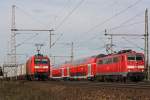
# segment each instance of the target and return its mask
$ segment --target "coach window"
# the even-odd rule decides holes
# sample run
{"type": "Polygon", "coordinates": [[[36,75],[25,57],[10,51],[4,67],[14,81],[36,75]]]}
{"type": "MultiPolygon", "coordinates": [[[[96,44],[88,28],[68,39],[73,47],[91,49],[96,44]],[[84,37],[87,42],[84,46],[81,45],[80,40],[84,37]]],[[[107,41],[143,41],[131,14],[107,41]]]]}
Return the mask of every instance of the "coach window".
{"type": "Polygon", "coordinates": [[[111,64],[112,62],[112,58],[109,58],[108,60],[108,64],[111,64]]]}
{"type": "Polygon", "coordinates": [[[113,63],[117,63],[119,61],[118,58],[119,57],[114,57],[113,59],[113,63]]]}
{"type": "Polygon", "coordinates": [[[103,64],[103,62],[104,61],[100,60],[99,59],[98,64],[103,64]]]}

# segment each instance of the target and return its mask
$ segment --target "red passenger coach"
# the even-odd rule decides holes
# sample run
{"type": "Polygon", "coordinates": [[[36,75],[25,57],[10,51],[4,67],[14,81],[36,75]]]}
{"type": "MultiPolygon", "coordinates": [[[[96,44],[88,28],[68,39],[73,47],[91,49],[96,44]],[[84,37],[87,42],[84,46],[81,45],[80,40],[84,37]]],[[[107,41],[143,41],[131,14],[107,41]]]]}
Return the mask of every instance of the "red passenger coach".
{"type": "Polygon", "coordinates": [[[78,60],[65,64],[62,65],[57,68],[52,68],[52,76],[50,76],[54,79],[55,77],[55,79],[57,78],[65,80],[76,80],[87,79],[91,80],[95,78],[94,77],[96,73],[96,58],[94,57],[91,57],[87,58],[78,60]]]}
{"type": "Polygon", "coordinates": [[[59,79],[68,80],[70,75],[69,68],[70,70],[71,65],[67,64],[64,64],[60,66],[61,67],[55,68],[56,67],[51,68],[52,75],[50,77],[53,79],[59,79]]]}
{"type": "Polygon", "coordinates": [[[128,79],[129,80],[135,81],[139,81],[143,80],[145,76],[144,69],[144,54],[135,52],[135,51],[128,50],[124,50],[122,51],[121,51],[116,54],[107,55],[107,56],[100,58],[97,60],[97,70],[96,75],[99,79],[104,81],[105,80],[124,80],[124,81],[128,79]]]}
{"type": "Polygon", "coordinates": [[[26,63],[26,76],[28,80],[44,80],[49,78],[50,72],[50,59],[46,56],[40,55],[42,54],[38,54],[36,55],[35,55],[29,58],[26,63]]]}
{"type": "Polygon", "coordinates": [[[62,74],[62,70],[59,68],[52,68],[52,74],[53,78],[57,79],[55,78],[61,78],[62,74]]]}
{"type": "Polygon", "coordinates": [[[82,59],[72,62],[72,67],[70,67],[70,72],[69,70],[70,74],[70,79],[73,80],[71,79],[75,80],[79,80],[84,79],[93,80],[96,72],[96,57],[92,56],[94,57],[90,57],[82,59]]]}

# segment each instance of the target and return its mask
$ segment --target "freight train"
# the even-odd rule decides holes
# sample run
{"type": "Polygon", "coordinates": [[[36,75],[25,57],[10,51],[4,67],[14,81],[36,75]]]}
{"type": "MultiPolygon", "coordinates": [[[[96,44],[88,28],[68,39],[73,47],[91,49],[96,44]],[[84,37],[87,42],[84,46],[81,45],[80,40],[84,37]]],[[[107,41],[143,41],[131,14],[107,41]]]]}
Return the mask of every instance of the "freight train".
{"type": "MultiPolygon", "coordinates": [[[[12,68],[10,67],[9,66],[6,70],[5,68],[5,72],[7,72],[7,76],[6,74],[4,78],[9,79],[15,80],[13,79],[22,80],[48,80],[50,77],[49,78],[50,74],[50,70],[51,66],[50,65],[50,61],[49,57],[38,53],[39,54],[34,55],[30,57],[29,58],[26,62],[26,64],[18,64],[14,66],[16,67],[13,67],[13,68],[15,72],[16,73],[9,73],[8,68],[11,68],[12,71],[12,68]]],[[[0,75],[2,74],[0,69],[0,75]]]]}
{"type": "Polygon", "coordinates": [[[109,54],[107,55],[101,54],[94,56],[89,57],[71,62],[70,62],[63,64],[56,68],[51,68],[51,73],[50,78],[54,79],[73,80],[83,80],[81,79],[90,80],[109,81],[123,81],[125,82],[129,80],[132,81],[142,81],[145,77],[144,59],[144,55],[143,53],[139,53],[131,50],[122,50],[117,53],[113,54],[109,54]]]}

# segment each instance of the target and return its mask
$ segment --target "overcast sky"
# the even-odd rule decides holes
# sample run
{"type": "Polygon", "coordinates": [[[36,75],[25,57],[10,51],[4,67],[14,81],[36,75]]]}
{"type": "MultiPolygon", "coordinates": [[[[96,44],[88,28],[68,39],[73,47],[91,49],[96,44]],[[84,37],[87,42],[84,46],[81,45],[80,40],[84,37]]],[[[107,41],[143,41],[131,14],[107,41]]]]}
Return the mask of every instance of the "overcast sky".
{"type": "MultiPolygon", "coordinates": [[[[144,34],[144,13],[146,8],[150,9],[150,0],[0,0],[0,13],[1,11],[0,18],[0,46],[1,44],[0,53],[0,62],[3,63],[6,59],[6,55],[10,50],[10,37],[11,31],[10,33],[11,25],[11,9],[12,5],[16,5],[16,28],[21,29],[52,29],[56,30],[52,33],[57,34],[52,37],[53,42],[59,38],[55,46],[50,51],[49,46],[49,37],[48,32],[19,32],[22,33],[32,33],[30,34],[20,34],[16,35],[16,45],[21,44],[21,45],[17,47],[17,54],[25,54],[26,56],[18,56],[18,62],[25,62],[27,56],[30,56],[36,53],[36,47],[33,45],[36,43],[43,43],[44,45],[42,48],[41,52],[47,55],[51,54],[55,56],[70,56],[71,50],[70,42],[74,42],[74,52],[75,58],[85,57],[101,53],[105,53],[105,45],[110,43],[109,37],[104,37],[104,30],[107,29],[107,32],[113,34],[113,33],[124,34],[144,34]],[[35,35],[38,33],[40,35],[35,35]]],[[[117,51],[123,49],[133,49],[142,52],[142,48],[144,47],[144,40],[139,37],[114,37],[113,42],[114,45],[113,49],[117,51]]],[[[68,58],[57,58],[55,62],[61,62],[70,59],[68,58]]]]}

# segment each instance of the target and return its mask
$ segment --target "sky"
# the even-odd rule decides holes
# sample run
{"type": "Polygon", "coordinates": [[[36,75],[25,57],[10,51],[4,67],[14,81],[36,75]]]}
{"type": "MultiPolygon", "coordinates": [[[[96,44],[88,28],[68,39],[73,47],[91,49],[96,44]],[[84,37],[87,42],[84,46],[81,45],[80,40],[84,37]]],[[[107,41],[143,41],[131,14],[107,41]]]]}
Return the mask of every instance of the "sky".
{"type": "MultiPolygon", "coordinates": [[[[107,33],[113,34],[117,33],[118,34],[144,34],[144,13],[146,8],[150,9],[150,0],[0,0],[0,13],[1,11],[0,18],[0,46],[1,44],[0,53],[0,63],[8,62],[7,55],[10,51],[11,20],[12,14],[12,5],[16,5],[15,13],[16,25],[16,29],[54,29],[52,39],[52,43],[56,43],[50,50],[49,45],[49,32],[17,32],[21,34],[16,34],[16,40],[17,50],[17,54],[24,54],[16,56],[19,63],[24,63],[29,56],[36,54],[36,48],[35,43],[42,43],[43,45],[40,52],[46,55],[59,56],[70,56],[71,52],[71,43],[74,42],[74,58],[76,59],[98,54],[102,53],[106,53],[105,46],[106,44],[110,43],[109,36],[104,36],[106,28],[107,33]]],[[[143,52],[144,42],[143,37],[113,37],[114,51],[118,51],[124,49],[133,49],[139,52],[143,52]]],[[[70,57],[66,57],[62,58],[55,58],[55,64],[60,63],[70,59],[70,57]]],[[[54,62],[54,58],[52,58],[53,64],[54,62]]]]}

